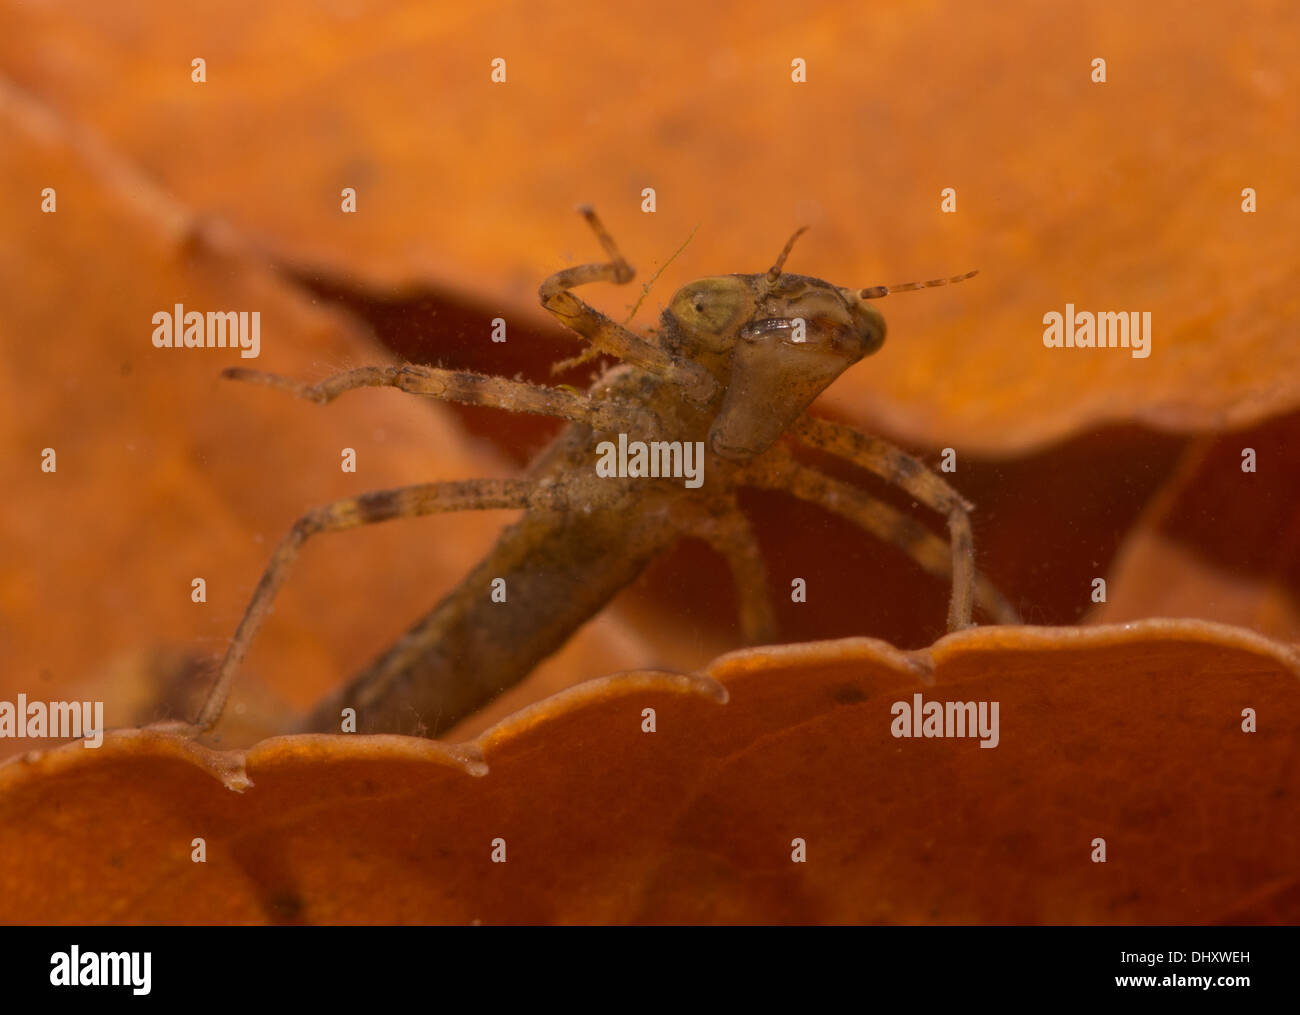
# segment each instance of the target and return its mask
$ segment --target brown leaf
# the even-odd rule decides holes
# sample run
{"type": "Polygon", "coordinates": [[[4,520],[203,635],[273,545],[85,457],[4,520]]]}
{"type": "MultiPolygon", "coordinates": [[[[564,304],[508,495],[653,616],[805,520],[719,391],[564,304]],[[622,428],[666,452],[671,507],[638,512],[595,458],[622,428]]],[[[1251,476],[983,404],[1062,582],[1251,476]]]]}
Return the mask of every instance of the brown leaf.
{"type": "Polygon", "coordinates": [[[1201,440],[1188,451],[1180,467],[1128,538],[1114,567],[1113,593],[1095,615],[1100,622],[1115,622],[1147,616],[1193,616],[1249,627],[1274,638],[1300,641],[1300,415],[1292,414],[1253,429],[1201,440]]]}
{"type": "MultiPolygon", "coordinates": [[[[675,284],[703,274],[764,270],[796,225],[812,225],[789,267],[848,285],[870,286],[981,269],[979,278],[949,291],[891,297],[883,305],[893,336],[882,352],[835,385],[827,399],[832,410],[916,443],[990,454],[1026,451],[1100,424],[1132,421],[1185,432],[1252,424],[1300,405],[1300,349],[1290,337],[1300,302],[1291,274],[1300,203],[1292,177],[1300,130],[1292,49],[1300,12],[1283,4],[1155,1],[1119,16],[1105,0],[1077,0],[1069,10],[1018,0],[997,13],[954,2],[879,11],[866,7],[790,8],[773,0],[750,4],[743,17],[679,2],[454,11],[410,0],[303,15],[250,1],[194,10],[151,4],[125,11],[84,0],[55,8],[11,3],[0,63],[13,78],[74,120],[90,124],[190,205],[227,216],[286,262],[393,292],[417,283],[500,309],[513,320],[541,321],[535,286],[551,270],[598,253],[571,206],[585,200],[599,206],[643,279],[701,222],[700,234],[659,285],[660,304],[675,284]],[[1152,355],[1043,348],[1043,315],[1070,303],[1081,309],[1152,312],[1152,355]],[[358,214],[339,214],[340,191],[358,188],[358,214]],[[642,188],[657,188],[658,213],[640,214],[642,188]],[[190,82],[190,59],[208,60],[207,83],[190,82]],[[507,59],[507,83],[491,83],[489,60],[507,59]],[[957,214],[940,212],[942,188],[956,188],[957,214]],[[1259,213],[1242,214],[1244,187],[1257,190],[1259,213]],[[792,59],[807,61],[807,83],[791,83],[792,59]],[[1094,58],[1107,60],[1107,82],[1091,82],[1094,58]]],[[[614,309],[632,302],[636,290],[592,294],[614,309]]]]}
{"type": "Polygon", "coordinates": [[[739,653],[717,660],[706,679],[646,674],[596,680],[535,705],[461,749],[400,737],[292,737],[266,741],[244,754],[216,754],[159,733],[112,734],[98,751],[72,744],[0,768],[0,919],[6,922],[601,923],[643,922],[1130,923],[1294,922],[1298,918],[1296,809],[1300,658],[1292,650],[1237,629],[1190,622],[1145,622],[1097,629],[980,629],[944,638],[928,652],[905,654],[867,638],[739,653]],[[897,739],[890,734],[893,701],[999,701],[999,745],[982,750],[975,739],[897,739]],[[1257,710],[1258,733],[1242,732],[1242,709],[1257,710]],[[206,839],[207,863],[191,861],[194,837],[206,839]],[[645,708],[656,709],[656,733],[640,732],[645,708]],[[807,863],[790,861],[795,838],[806,840],[807,863]],[[1106,840],[1106,863],[1090,860],[1098,836],[1106,840]],[[497,838],[505,840],[506,864],[490,861],[497,838]]]}
{"type": "MultiPolygon", "coordinates": [[[[153,718],[166,691],[190,701],[212,659],[222,652],[272,550],[297,516],[314,506],[370,489],[511,471],[487,446],[467,440],[445,410],[391,393],[359,392],[323,409],[282,394],[218,379],[225,366],[250,364],[298,376],[385,360],[385,354],[350,317],[316,307],[228,229],[205,225],[87,136],[12,89],[0,88],[0,190],[17,198],[0,218],[0,344],[1,503],[0,699],[90,693],[107,701],[109,723],[122,726],[153,718]],[[231,349],[155,349],[151,315],[179,303],[201,310],[248,309],[262,313],[262,356],[246,361],[231,349]],[[57,188],[58,212],[42,215],[38,196],[45,185],[57,188]],[[357,450],[359,471],[345,475],[338,464],[343,447],[357,450]],[[207,602],[190,601],[195,576],[207,581],[207,602]],[[44,448],[55,449],[57,472],[41,472],[44,448]]],[[[304,552],[270,622],[254,644],[240,687],[251,693],[260,674],[283,702],[242,739],[223,726],[224,743],[249,743],[279,729],[400,634],[475,562],[509,514],[467,513],[323,538],[304,552]]],[[[641,661],[644,648],[611,618],[593,624],[539,672],[539,689],[499,703],[497,717],[557,688],[641,661]]],[[[247,697],[231,709],[272,707],[247,697]]],[[[0,739],[0,754],[24,748],[0,739]]]]}

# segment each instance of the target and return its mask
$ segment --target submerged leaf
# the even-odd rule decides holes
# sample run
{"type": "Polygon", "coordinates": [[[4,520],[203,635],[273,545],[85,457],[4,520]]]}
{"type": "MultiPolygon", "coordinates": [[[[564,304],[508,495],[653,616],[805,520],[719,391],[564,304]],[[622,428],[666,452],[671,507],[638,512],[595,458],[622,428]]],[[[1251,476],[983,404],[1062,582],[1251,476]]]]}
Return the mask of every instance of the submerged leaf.
{"type": "Polygon", "coordinates": [[[736,653],[719,659],[702,679],[646,673],[601,678],[538,704],[459,748],[402,737],[292,737],[269,740],[240,755],[219,755],[157,732],[114,734],[96,751],[72,744],[0,768],[0,919],[6,922],[603,923],[659,922],[1136,923],[1294,922],[1300,918],[1300,812],[1285,803],[1300,791],[1300,655],[1241,630],[1199,623],[1153,622],[1093,629],[984,628],[946,637],[925,652],[902,653],[881,642],[859,639],[736,653]],[[895,704],[917,696],[925,702],[997,702],[996,737],[894,737],[895,704]],[[241,793],[225,788],[234,771],[252,782],[241,793]],[[192,862],[195,837],[205,838],[206,863],[192,862]],[[1243,709],[1254,711],[1257,732],[1243,732],[1243,709]],[[1105,863],[1094,862],[1098,839],[1105,839],[1105,863]]]}

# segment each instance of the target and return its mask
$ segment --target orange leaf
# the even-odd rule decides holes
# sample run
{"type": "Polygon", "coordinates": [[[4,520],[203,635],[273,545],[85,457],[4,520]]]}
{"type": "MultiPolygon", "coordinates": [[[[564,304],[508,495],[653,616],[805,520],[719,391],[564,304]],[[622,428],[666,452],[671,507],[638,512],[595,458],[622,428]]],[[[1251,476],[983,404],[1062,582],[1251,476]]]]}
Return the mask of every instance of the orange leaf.
{"type": "MultiPolygon", "coordinates": [[[[1119,16],[1107,0],[1074,0],[1069,9],[1018,0],[989,12],[963,2],[791,9],[776,0],[747,4],[744,15],[681,1],[466,10],[408,0],[313,14],[249,2],[195,10],[150,4],[125,12],[85,0],[53,7],[20,4],[9,13],[0,62],[17,81],[73,119],[89,124],[192,206],[221,213],[269,246],[279,261],[393,293],[417,284],[540,322],[535,286],[550,270],[597,254],[589,234],[570,210],[578,200],[597,205],[644,279],[701,222],[695,242],[664,277],[658,301],[691,276],[765,270],[795,226],[811,224],[789,267],[857,287],[981,270],[961,287],[885,300],[892,336],[882,352],[838,382],[827,398],[836,411],[916,443],[986,453],[1025,451],[1102,423],[1132,420],[1185,432],[1250,424],[1300,405],[1300,353],[1288,327],[1300,314],[1291,272],[1300,208],[1295,186],[1297,69],[1290,44],[1300,30],[1300,9],[1278,4],[1155,0],[1119,16]],[[1070,302],[1080,309],[1152,312],[1152,355],[1043,348],[1043,315],[1070,302]],[[340,214],[342,187],[358,189],[358,214],[340,214]],[[191,82],[189,60],[208,60],[208,83],[191,82]],[[657,213],[640,213],[644,187],[657,189],[657,213]],[[1241,212],[1245,187],[1258,192],[1258,214],[1241,212]],[[492,58],[507,60],[506,83],[491,82],[492,58]],[[944,187],[956,189],[957,213],[940,211],[944,187]],[[792,59],[806,60],[807,83],[792,82],[792,59]],[[1105,84],[1091,80],[1096,57],[1108,61],[1105,84]]],[[[615,308],[634,302],[636,287],[594,294],[615,308]]]]}
{"type": "Polygon", "coordinates": [[[706,677],[614,676],[585,684],[533,706],[461,748],[400,737],[294,737],[269,740],[242,754],[219,754],[153,731],[111,734],[98,751],[71,744],[0,768],[0,920],[54,922],[556,923],[623,922],[1149,923],[1292,922],[1300,918],[1296,863],[1300,834],[1295,808],[1278,805],[1299,792],[1300,655],[1237,629],[1191,622],[1146,622],[1098,629],[981,629],[946,637],[926,652],[906,654],[867,638],[737,653],[717,660],[706,677]],[[891,735],[894,701],[998,701],[998,744],[982,750],[977,739],[901,739],[891,735]],[[1256,710],[1259,732],[1242,732],[1244,707],[1256,710]],[[205,839],[206,863],[192,862],[195,837],[205,839]],[[655,733],[641,732],[646,708],[655,708],[655,733]],[[791,862],[796,839],[805,840],[806,863],[791,862]],[[1097,838],[1105,839],[1106,862],[1092,862],[1097,838]]]}
{"type": "MultiPolygon", "coordinates": [[[[385,354],[350,317],[315,306],[233,233],[206,225],[95,142],[26,97],[0,86],[0,191],[23,199],[0,217],[0,287],[7,296],[0,320],[0,436],[1,538],[0,601],[0,698],[82,695],[106,699],[110,725],[130,725],[156,717],[159,697],[177,697],[191,716],[200,673],[223,649],[274,546],[297,517],[313,506],[370,489],[511,471],[483,444],[466,440],[446,410],[392,393],[360,392],[325,409],[278,393],[219,379],[223,367],[250,364],[291,375],[385,361],[385,354]],[[261,314],[262,356],[248,361],[231,349],[162,350],[151,346],[152,315],[177,303],[201,310],[253,309],[261,314]],[[58,192],[58,212],[42,215],[38,194],[49,184],[58,192]],[[342,473],[340,451],[357,450],[359,472],[342,473]],[[205,579],[207,602],[192,602],[191,583],[205,579]],[[57,472],[41,471],[44,448],[54,449],[57,472]]],[[[254,730],[221,729],[225,743],[248,743],[286,726],[294,709],[304,709],[376,654],[468,570],[490,544],[508,514],[479,512],[358,531],[308,547],[249,659],[238,690],[256,695],[254,677],[262,675],[282,702],[235,701],[232,717],[244,708],[269,710],[254,730]]],[[[643,647],[612,618],[590,625],[538,673],[539,687],[498,704],[498,718],[541,694],[642,660],[643,647]]],[[[24,746],[0,739],[0,754],[24,746]]]]}

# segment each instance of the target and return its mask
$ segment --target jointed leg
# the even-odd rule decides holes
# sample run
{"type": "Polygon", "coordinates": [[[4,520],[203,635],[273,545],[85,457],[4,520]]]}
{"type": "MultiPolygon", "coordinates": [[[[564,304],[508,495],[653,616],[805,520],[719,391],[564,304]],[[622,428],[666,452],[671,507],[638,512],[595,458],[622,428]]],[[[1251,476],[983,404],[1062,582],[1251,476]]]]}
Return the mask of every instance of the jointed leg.
{"type": "Polygon", "coordinates": [[[924,504],[945,515],[950,530],[952,590],[948,621],[949,631],[970,626],[975,578],[973,539],[969,517],[970,505],[944,481],[928,469],[924,463],[882,439],[862,434],[846,426],[804,415],[795,425],[793,432],[798,440],[853,462],[911,494],[924,504]]]}
{"type": "Polygon", "coordinates": [[[595,232],[609,259],[606,263],[581,265],[561,270],[548,277],[538,289],[542,305],[566,326],[586,337],[597,351],[614,356],[678,383],[686,390],[687,397],[699,404],[707,403],[717,389],[717,382],[703,367],[691,361],[672,355],[629,331],[577,298],[570,290],[574,287],[600,281],[622,284],[631,281],[635,272],[618,250],[612,238],[591,208],[584,206],[579,209],[595,232]]]}
{"type": "MultiPolygon", "coordinates": [[[[938,536],[908,516],[851,485],[831,478],[790,458],[777,466],[756,468],[742,480],[747,485],[785,491],[840,515],[905,553],[927,571],[943,579],[949,579],[954,575],[953,563],[958,558],[938,536]]],[[[973,572],[970,595],[985,613],[998,623],[1015,624],[1020,622],[1016,611],[994,586],[981,575],[973,572]]],[[[950,609],[949,630],[955,629],[950,609]]],[[[958,598],[954,582],[954,602],[958,598]]]]}
{"type": "Polygon", "coordinates": [[[550,416],[587,424],[598,430],[616,430],[635,425],[652,428],[654,421],[646,418],[648,410],[632,404],[612,399],[595,399],[585,394],[484,375],[408,364],[403,366],[375,366],[358,368],[333,375],[313,385],[272,374],[240,368],[226,368],[223,377],[266,385],[318,404],[326,404],[345,392],[364,387],[394,387],[404,391],[463,403],[550,416]]]}
{"type": "Polygon", "coordinates": [[[750,524],[733,501],[729,511],[712,517],[696,531],[718,552],[726,559],[731,572],[743,636],[748,644],[768,644],[776,639],[776,625],[769,594],[768,574],[750,524]]]}
{"type": "Polygon", "coordinates": [[[277,548],[258,585],[222,661],[216,681],[195,722],[202,732],[214,726],[220,717],[234,677],[277,592],[305,541],[313,535],[394,519],[465,510],[510,509],[526,507],[536,503],[549,503],[557,497],[554,489],[527,481],[507,479],[479,479],[475,480],[436,482],[363,494],[314,509],[298,519],[277,548]]]}

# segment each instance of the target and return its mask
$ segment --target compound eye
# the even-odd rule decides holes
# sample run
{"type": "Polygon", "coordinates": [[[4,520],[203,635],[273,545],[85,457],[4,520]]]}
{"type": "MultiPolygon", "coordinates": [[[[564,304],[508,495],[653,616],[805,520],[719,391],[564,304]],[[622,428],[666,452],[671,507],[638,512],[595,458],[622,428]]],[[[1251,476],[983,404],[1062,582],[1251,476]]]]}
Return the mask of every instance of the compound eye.
{"type": "Polygon", "coordinates": [[[702,279],[679,290],[672,303],[672,314],[692,333],[701,338],[725,336],[752,308],[752,299],[733,278],[702,279]]]}

